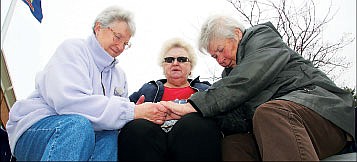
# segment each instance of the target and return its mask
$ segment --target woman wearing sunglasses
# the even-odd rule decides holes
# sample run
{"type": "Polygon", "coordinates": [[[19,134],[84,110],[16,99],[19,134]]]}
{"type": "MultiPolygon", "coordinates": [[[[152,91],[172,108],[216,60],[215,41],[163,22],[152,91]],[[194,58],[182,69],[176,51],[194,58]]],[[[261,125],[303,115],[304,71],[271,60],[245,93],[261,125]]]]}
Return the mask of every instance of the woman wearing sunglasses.
{"type": "MultiPolygon", "coordinates": [[[[218,161],[221,159],[220,142],[222,136],[216,124],[213,120],[204,118],[198,113],[190,113],[181,117],[170,114],[167,115],[167,120],[164,124],[159,125],[144,119],[133,120],[124,126],[119,135],[119,161],[144,161],[148,160],[153,161],[164,161],[171,160],[176,161],[186,160],[184,161],[209,160],[218,161]]],[[[173,101],[177,103],[185,103],[188,98],[197,91],[204,91],[211,85],[207,82],[200,82],[199,78],[193,79],[188,79],[192,70],[196,63],[196,58],[193,48],[189,44],[178,38],[174,38],[165,42],[159,57],[159,64],[162,68],[166,79],[151,81],[145,84],[136,92],[129,97],[132,102],[137,102],[143,99],[148,102],[173,101]]]]}

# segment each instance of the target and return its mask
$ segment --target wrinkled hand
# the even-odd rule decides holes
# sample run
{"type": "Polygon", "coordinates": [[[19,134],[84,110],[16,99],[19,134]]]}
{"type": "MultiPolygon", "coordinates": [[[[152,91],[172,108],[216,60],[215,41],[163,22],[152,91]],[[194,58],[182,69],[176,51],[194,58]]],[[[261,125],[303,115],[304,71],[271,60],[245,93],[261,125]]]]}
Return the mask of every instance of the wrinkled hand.
{"type": "Polygon", "coordinates": [[[193,112],[197,112],[192,106],[190,103],[182,104],[178,104],[171,101],[161,101],[160,104],[161,104],[170,111],[168,111],[168,115],[167,119],[168,121],[168,118],[173,117],[173,119],[177,119],[177,117],[180,117],[189,113],[193,112]]]}
{"type": "Polygon", "coordinates": [[[177,120],[181,118],[181,116],[176,114],[172,112],[170,112],[172,111],[168,109],[168,113],[167,111],[165,120],[173,120],[173,119],[177,120]]]}
{"type": "Polygon", "coordinates": [[[167,113],[169,110],[162,105],[158,103],[143,103],[135,106],[134,115],[134,119],[142,118],[150,121],[157,124],[163,124],[166,119],[167,113]]]}

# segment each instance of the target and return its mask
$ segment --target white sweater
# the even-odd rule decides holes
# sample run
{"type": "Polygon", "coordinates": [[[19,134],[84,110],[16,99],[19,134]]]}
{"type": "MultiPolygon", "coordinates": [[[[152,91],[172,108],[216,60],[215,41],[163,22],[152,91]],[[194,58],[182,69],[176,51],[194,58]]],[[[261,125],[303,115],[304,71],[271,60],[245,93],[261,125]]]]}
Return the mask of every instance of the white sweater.
{"type": "Polygon", "coordinates": [[[95,131],[106,130],[116,130],[121,128],[128,122],[134,118],[134,104],[128,100],[128,90],[126,77],[124,71],[117,65],[118,61],[107,53],[100,45],[93,33],[87,40],[79,39],[75,39],[67,40],[60,45],[44,69],[44,70],[37,74],[35,91],[26,99],[18,101],[12,107],[9,114],[9,120],[6,127],[8,134],[11,149],[13,153],[18,138],[30,127],[38,121],[48,116],[66,114],[78,114],[83,116],[90,120],[95,131]],[[102,94],[105,90],[105,96],[102,94]],[[104,91],[102,85],[104,86],[104,91]]]}

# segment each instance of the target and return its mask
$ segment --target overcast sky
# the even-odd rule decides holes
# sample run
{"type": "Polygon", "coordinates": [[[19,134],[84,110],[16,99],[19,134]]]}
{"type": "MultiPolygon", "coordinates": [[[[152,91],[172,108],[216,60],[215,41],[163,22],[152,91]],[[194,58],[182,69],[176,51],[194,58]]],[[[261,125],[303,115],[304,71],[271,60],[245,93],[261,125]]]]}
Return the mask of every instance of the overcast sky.
{"type": "MultiPolygon", "coordinates": [[[[18,0],[16,6],[14,14],[3,45],[5,56],[17,99],[22,99],[27,97],[34,89],[34,82],[36,73],[40,71],[45,65],[59,44],[64,40],[70,38],[87,38],[92,32],[92,25],[97,14],[105,8],[111,5],[118,5],[134,13],[137,30],[136,34],[131,40],[133,46],[118,57],[119,63],[126,73],[129,84],[129,94],[141,87],[142,84],[151,80],[156,80],[164,77],[161,69],[157,63],[157,57],[163,42],[173,37],[181,37],[196,47],[199,29],[204,20],[210,15],[218,13],[233,15],[238,19],[238,13],[232,5],[224,0],[46,0],[42,1],[42,8],[44,17],[41,24],[33,17],[28,8],[22,0],[18,0]]],[[[355,0],[336,0],[331,2],[333,3],[333,10],[338,12],[336,16],[325,31],[326,35],[324,39],[333,40],[340,38],[343,33],[351,33],[355,38],[356,32],[356,4],[355,0]]],[[[354,42],[343,49],[342,54],[352,61],[352,68],[344,71],[336,82],[338,85],[343,86],[356,87],[356,40],[354,42]]],[[[216,68],[219,76],[221,69],[215,61],[206,55],[201,54],[197,52],[199,62],[193,72],[193,77],[200,75],[202,77],[210,77],[212,70],[216,68]]],[[[2,25],[7,12],[11,0],[1,0],[1,23],[2,25]]],[[[329,5],[329,0],[321,0],[322,4],[318,3],[319,9],[329,5]]]]}

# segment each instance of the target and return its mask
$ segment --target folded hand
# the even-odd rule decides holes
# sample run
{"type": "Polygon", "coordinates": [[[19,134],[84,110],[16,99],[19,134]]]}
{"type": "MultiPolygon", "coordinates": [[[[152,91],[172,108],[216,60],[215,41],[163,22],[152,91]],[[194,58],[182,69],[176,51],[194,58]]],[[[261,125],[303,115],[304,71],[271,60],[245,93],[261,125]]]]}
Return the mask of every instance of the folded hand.
{"type": "Polygon", "coordinates": [[[157,124],[163,124],[166,119],[167,113],[170,111],[162,105],[158,103],[143,103],[135,106],[134,115],[134,119],[141,118],[146,119],[157,124]]]}
{"type": "Polygon", "coordinates": [[[182,104],[178,104],[171,101],[161,101],[160,104],[164,106],[167,110],[168,109],[170,114],[169,115],[170,117],[177,118],[177,117],[185,115],[192,112],[196,112],[196,110],[194,109],[190,103],[182,104]]]}

